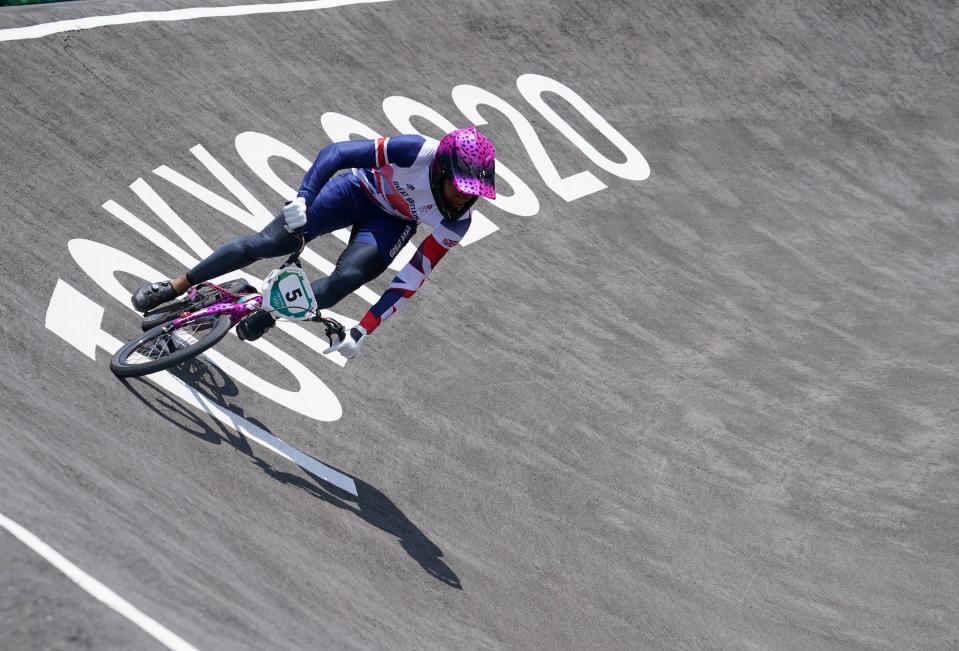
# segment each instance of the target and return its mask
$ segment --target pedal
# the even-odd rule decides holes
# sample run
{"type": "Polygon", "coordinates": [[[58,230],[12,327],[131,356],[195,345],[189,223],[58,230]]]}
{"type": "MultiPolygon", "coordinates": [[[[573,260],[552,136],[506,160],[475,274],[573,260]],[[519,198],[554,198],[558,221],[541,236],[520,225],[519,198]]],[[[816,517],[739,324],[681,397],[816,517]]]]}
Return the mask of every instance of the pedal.
{"type": "Polygon", "coordinates": [[[221,286],[228,291],[234,294],[245,294],[256,293],[259,291],[251,285],[245,278],[239,278],[223,283],[221,286]]]}

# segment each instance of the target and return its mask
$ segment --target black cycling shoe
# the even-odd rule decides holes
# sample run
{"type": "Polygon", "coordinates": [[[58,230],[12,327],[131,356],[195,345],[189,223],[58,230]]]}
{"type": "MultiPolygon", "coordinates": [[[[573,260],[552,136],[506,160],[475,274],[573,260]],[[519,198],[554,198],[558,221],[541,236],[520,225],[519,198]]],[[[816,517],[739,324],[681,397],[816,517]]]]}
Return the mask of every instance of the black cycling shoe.
{"type": "Polygon", "coordinates": [[[244,341],[252,341],[258,339],[267,331],[274,326],[275,320],[270,313],[264,310],[258,310],[244,319],[237,326],[236,331],[239,338],[244,341]]]}
{"type": "Polygon", "coordinates": [[[162,304],[173,300],[177,295],[169,281],[162,281],[141,287],[135,291],[131,297],[131,302],[135,309],[144,313],[162,304]]]}

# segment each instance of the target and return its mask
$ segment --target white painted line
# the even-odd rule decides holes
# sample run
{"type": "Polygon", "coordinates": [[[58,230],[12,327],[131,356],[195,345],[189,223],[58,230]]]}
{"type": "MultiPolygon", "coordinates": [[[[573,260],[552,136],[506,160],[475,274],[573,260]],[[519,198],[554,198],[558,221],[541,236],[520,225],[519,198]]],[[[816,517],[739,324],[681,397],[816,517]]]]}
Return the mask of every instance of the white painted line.
{"type": "Polygon", "coordinates": [[[0,525],[23,543],[50,563],[92,596],[135,624],[162,644],[173,651],[197,651],[196,648],[139,610],[103,584],[84,572],[58,552],[20,525],[0,513],[0,525]]]}
{"type": "Polygon", "coordinates": [[[310,11],[357,4],[388,2],[393,0],[309,0],[305,1],[213,7],[199,7],[164,11],[138,12],[124,14],[89,17],[59,21],[15,28],[0,29],[0,41],[10,41],[34,39],[63,32],[85,30],[103,26],[140,23],[145,22],[165,22],[189,20],[200,18],[242,16],[246,15],[310,11]]]}

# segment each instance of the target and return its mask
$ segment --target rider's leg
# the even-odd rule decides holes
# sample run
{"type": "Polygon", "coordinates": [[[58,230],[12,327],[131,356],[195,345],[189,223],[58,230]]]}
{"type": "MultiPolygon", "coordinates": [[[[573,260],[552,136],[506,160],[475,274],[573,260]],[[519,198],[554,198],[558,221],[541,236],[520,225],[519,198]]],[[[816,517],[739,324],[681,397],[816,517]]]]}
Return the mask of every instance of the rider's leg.
{"type": "Polygon", "coordinates": [[[189,287],[241,268],[257,260],[293,253],[299,245],[298,239],[284,229],[284,217],[280,215],[275,218],[260,232],[238,238],[222,246],[187,272],[166,282],[155,283],[139,288],[132,297],[133,306],[141,311],[145,311],[172,299],[186,291],[189,287]]]}
{"type": "MultiPolygon", "coordinates": [[[[367,209],[361,202],[357,222],[353,228],[353,233],[348,244],[339,257],[334,270],[330,276],[314,281],[311,285],[316,298],[318,311],[331,307],[364,284],[380,275],[415,232],[416,224],[398,219],[377,209],[367,209]]],[[[276,323],[271,314],[263,309],[240,322],[236,332],[242,340],[256,340],[276,323]]]]}
{"type": "Polygon", "coordinates": [[[286,231],[284,217],[280,215],[274,218],[261,232],[238,238],[222,246],[187,272],[173,281],[175,290],[179,280],[186,284],[183,291],[191,286],[217,277],[244,267],[257,260],[291,254],[299,247],[299,241],[297,236],[286,231]]]}
{"type": "Polygon", "coordinates": [[[406,222],[381,212],[354,226],[354,231],[349,243],[338,259],[334,271],[330,276],[314,281],[311,285],[317,300],[319,310],[331,307],[364,284],[374,279],[384,272],[392,260],[415,232],[417,225],[413,222],[406,222]]]}
{"type": "Polygon", "coordinates": [[[389,262],[382,259],[375,245],[352,239],[338,259],[334,270],[330,276],[314,281],[311,285],[317,300],[317,308],[324,309],[331,307],[364,284],[379,276],[387,267],[389,262]]]}
{"type": "MultiPolygon", "coordinates": [[[[298,237],[285,231],[283,215],[278,215],[260,232],[241,237],[222,246],[187,272],[171,280],[145,286],[137,289],[132,298],[133,306],[141,311],[146,311],[183,293],[191,286],[242,268],[255,261],[289,254],[295,251],[299,244],[298,237]]],[[[342,175],[329,181],[308,209],[308,221],[305,233],[308,242],[318,236],[349,225],[351,217],[355,212],[357,191],[362,192],[352,175],[342,175]]]]}
{"type": "MultiPolygon", "coordinates": [[[[181,277],[190,286],[241,268],[257,260],[292,254],[300,244],[297,235],[286,232],[283,216],[279,215],[259,233],[239,238],[220,248],[181,277]]],[[[308,242],[316,237],[350,225],[352,216],[356,211],[356,194],[362,191],[352,175],[341,175],[330,180],[310,206],[307,215],[308,221],[303,233],[308,242]]]]}

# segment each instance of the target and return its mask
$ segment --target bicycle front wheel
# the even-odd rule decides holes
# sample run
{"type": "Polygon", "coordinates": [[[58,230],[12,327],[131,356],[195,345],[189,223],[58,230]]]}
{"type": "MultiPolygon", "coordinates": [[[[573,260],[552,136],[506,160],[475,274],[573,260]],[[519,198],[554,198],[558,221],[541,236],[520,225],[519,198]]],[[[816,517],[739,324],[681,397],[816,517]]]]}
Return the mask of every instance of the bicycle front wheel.
{"type": "Polygon", "coordinates": [[[227,334],[231,326],[230,316],[224,315],[209,315],[190,320],[176,328],[166,324],[160,325],[146,332],[138,338],[126,344],[111,359],[110,368],[117,377],[137,377],[168,369],[192,358],[213,346],[227,334]]]}

